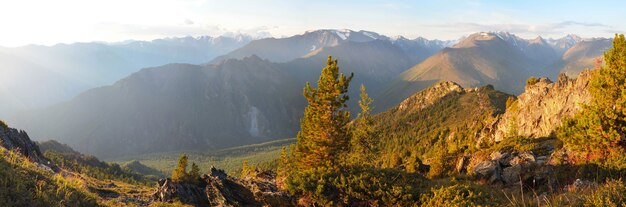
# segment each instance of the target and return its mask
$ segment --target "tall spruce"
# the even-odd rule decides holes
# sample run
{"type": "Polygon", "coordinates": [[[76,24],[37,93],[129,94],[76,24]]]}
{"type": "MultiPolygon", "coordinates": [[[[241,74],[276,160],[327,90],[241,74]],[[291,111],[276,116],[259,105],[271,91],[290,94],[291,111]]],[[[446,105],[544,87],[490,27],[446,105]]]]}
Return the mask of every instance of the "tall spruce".
{"type": "Polygon", "coordinates": [[[371,112],[371,105],[373,101],[367,93],[364,85],[361,85],[360,92],[360,97],[359,104],[361,111],[353,122],[352,125],[352,135],[350,143],[350,148],[351,156],[348,157],[348,163],[355,164],[369,164],[376,158],[378,151],[378,139],[375,135],[373,125],[374,121],[371,112]]]}
{"type": "Polygon", "coordinates": [[[573,118],[565,122],[563,127],[559,131],[558,136],[563,139],[567,146],[582,153],[588,160],[607,160],[624,159],[623,153],[625,153],[626,143],[626,42],[623,33],[622,35],[616,35],[613,41],[613,47],[604,53],[604,65],[593,72],[589,90],[592,96],[592,100],[590,104],[585,106],[584,110],[573,118]]]}
{"type": "Polygon", "coordinates": [[[322,167],[336,168],[339,160],[339,156],[348,146],[350,135],[349,130],[347,126],[350,120],[350,113],[347,109],[346,103],[349,99],[347,93],[349,84],[354,74],[347,76],[339,72],[338,61],[329,56],[327,62],[327,66],[323,68],[316,89],[307,83],[304,89],[304,95],[308,102],[308,106],[305,109],[304,116],[301,120],[301,130],[297,135],[297,140],[295,152],[296,166],[299,170],[304,170],[322,167]]]}

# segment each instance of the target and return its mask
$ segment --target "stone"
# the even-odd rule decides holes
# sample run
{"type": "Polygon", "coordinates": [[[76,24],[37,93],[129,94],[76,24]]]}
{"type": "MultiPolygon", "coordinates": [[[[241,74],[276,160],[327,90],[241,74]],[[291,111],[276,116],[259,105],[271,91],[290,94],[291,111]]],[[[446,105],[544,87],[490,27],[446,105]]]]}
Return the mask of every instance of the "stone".
{"type": "Polygon", "coordinates": [[[196,206],[295,206],[295,200],[287,193],[279,190],[276,184],[275,179],[276,173],[269,171],[258,172],[256,177],[247,177],[244,179],[229,177],[223,170],[212,167],[209,174],[205,174],[201,176],[203,182],[200,184],[194,184],[174,182],[170,179],[162,179],[157,182],[157,188],[154,197],[157,201],[168,202],[177,199],[184,203],[190,204],[196,206]]]}
{"type": "Polygon", "coordinates": [[[37,144],[31,140],[26,132],[24,131],[2,126],[0,126],[0,146],[1,146],[9,150],[15,150],[32,161],[44,165],[48,164],[48,160],[44,157],[39,148],[37,144]]]}
{"type": "Polygon", "coordinates": [[[493,121],[493,124],[488,124],[482,131],[479,138],[497,142],[501,141],[507,137],[507,132],[511,131],[510,127],[514,126],[518,136],[527,137],[547,137],[562,123],[563,119],[570,117],[582,110],[582,105],[590,102],[591,96],[588,90],[591,71],[584,71],[576,78],[569,78],[564,75],[560,75],[557,82],[555,83],[543,78],[537,83],[531,86],[527,86],[524,92],[517,97],[515,107],[507,109],[506,112],[493,121]]]}
{"type": "Polygon", "coordinates": [[[508,164],[512,166],[515,165],[531,165],[535,163],[535,159],[534,155],[530,152],[526,151],[526,152],[519,153],[518,155],[512,158],[508,164]]]}
{"type": "Polygon", "coordinates": [[[469,156],[462,156],[458,161],[456,165],[455,169],[457,173],[462,174],[466,172],[467,165],[469,160],[469,156]]]}
{"type": "Polygon", "coordinates": [[[485,179],[489,181],[490,183],[494,183],[498,181],[501,181],[501,168],[497,161],[483,161],[474,166],[474,174],[480,179],[485,179]]]}
{"type": "Polygon", "coordinates": [[[198,206],[208,206],[208,201],[203,191],[202,187],[194,184],[175,182],[168,178],[166,179],[160,179],[157,183],[157,187],[155,193],[153,193],[153,198],[158,201],[165,202],[169,202],[176,198],[180,200],[181,202],[198,206]]]}
{"type": "Polygon", "coordinates": [[[502,175],[502,179],[505,184],[509,185],[513,184],[518,183],[520,182],[522,170],[522,166],[520,165],[514,165],[503,169],[502,175]]]}
{"type": "Polygon", "coordinates": [[[496,151],[490,154],[491,160],[499,161],[498,162],[499,164],[503,166],[508,166],[511,158],[511,154],[507,152],[504,152],[496,151]]]}

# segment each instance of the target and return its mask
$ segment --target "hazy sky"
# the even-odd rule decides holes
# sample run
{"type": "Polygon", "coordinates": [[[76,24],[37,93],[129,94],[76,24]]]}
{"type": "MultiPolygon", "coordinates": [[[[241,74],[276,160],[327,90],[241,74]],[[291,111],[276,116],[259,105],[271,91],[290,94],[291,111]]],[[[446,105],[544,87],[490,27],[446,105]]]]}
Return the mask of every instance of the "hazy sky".
{"type": "Polygon", "coordinates": [[[300,34],[307,30],[327,28],[344,28],[356,30],[368,30],[387,35],[401,35],[412,38],[420,36],[432,39],[455,39],[473,32],[484,31],[509,31],[526,38],[533,38],[539,35],[546,37],[559,37],[571,33],[586,37],[609,36],[626,31],[626,1],[558,1],[554,0],[534,1],[484,1],[480,0],[462,1],[371,1],[367,0],[349,1],[301,0],[284,1],[272,0],[4,0],[0,2],[0,46],[18,46],[28,44],[51,44],[92,41],[118,41],[130,39],[147,40],[171,36],[220,35],[226,33],[244,33],[263,36],[268,35],[279,37],[300,34]]]}

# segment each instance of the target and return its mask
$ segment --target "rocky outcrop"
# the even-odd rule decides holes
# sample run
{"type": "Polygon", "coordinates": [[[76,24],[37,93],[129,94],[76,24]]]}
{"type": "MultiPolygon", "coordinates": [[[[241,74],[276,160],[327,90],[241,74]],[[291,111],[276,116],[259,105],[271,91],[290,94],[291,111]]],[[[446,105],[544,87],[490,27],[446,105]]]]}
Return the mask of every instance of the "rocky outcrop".
{"type": "Polygon", "coordinates": [[[169,178],[165,179],[160,179],[157,183],[157,191],[153,195],[155,200],[163,202],[170,202],[176,198],[180,200],[181,202],[198,206],[208,206],[208,201],[201,187],[197,185],[193,184],[183,183],[173,181],[169,178]]]}
{"type": "Polygon", "coordinates": [[[191,204],[197,206],[295,206],[294,201],[287,193],[279,190],[275,183],[275,174],[272,172],[255,172],[256,176],[252,177],[236,178],[230,177],[222,170],[211,168],[210,173],[202,176],[202,183],[198,184],[193,184],[174,182],[168,178],[159,180],[156,191],[153,195],[156,201],[167,202],[177,199],[184,203],[191,204]]]}
{"type": "Polygon", "coordinates": [[[546,78],[540,79],[537,83],[526,86],[525,92],[518,96],[516,101],[507,108],[506,112],[485,128],[482,132],[481,137],[481,141],[494,141],[499,142],[507,137],[514,136],[531,137],[535,138],[540,137],[547,137],[561,124],[563,119],[572,116],[581,110],[583,104],[589,103],[591,96],[588,89],[590,78],[590,71],[584,71],[575,79],[569,78],[563,74],[559,75],[557,82],[553,82],[546,78]]]}
{"type": "Polygon", "coordinates": [[[490,154],[490,159],[478,163],[474,166],[473,171],[474,175],[479,179],[487,180],[491,185],[499,183],[506,185],[522,184],[535,186],[546,182],[548,175],[550,172],[550,165],[545,165],[547,157],[543,156],[536,157],[531,151],[517,152],[506,152],[496,151],[490,154]]]}
{"type": "Polygon", "coordinates": [[[451,96],[460,95],[466,91],[458,84],[450,81],[443,81],[437,83],[433,85],[427,89],[420,92],[406,99],[400,103],[397,109],[400,111],[404,111],[411,112],[407,110],[418,111],[430,106],[436,103],[446,97],[451,96]]]}
{"type": "Polygon", "coordinates": [[[14,150],[17,151],[24,156],[29,158],[32,161],[38,163],[46,163],[47,161],[42,154],[39,148],[36,143],[31,140],[26,132],[21,130],[10,128],[2,124],[0,127],[0,146],[10,150],[14,150]]]}
{"type": "Polygon", "coordinates": [[[530,182],[535,183],[542,175],[536,174],[541,172],[535,170],[538,166],[537,162],[535,162],[535,156],[530,152],[515,152],[509,153],[496,151],[490,155],[491,159],[480,162],[474,166],[474,174],[477,178],[487,180],[490,184],[500,183],[508,185],[530,182]]]}

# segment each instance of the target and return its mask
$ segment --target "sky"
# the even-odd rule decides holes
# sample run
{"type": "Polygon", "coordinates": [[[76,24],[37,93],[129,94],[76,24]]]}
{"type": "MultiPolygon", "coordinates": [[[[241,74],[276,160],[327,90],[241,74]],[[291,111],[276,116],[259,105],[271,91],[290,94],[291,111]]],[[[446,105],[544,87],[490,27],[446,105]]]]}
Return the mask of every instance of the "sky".
{"type": "Polygon", "coordinates": [[[241,33],[259,37],[284,37],[303,33],[308,30],[325,29],[340,29],[367,30],[390,36],[401,35],[410,38],[423,37],[431,39],[454,40],[475,32],[488,31],[508,31],[524,38],[538,37],[557,38],[573,33],[583,37],[611,37],[616,33],[626,33],[626,11],[626,1],[610,1],[510,0],[506,1],[468,0],[409,1],[397,0],[386,1],[360,0],[329,1],[323,0],[137,0],[0,0],[0,46],[14,47],[30,44],[53,45],[59,43],[102,41],[112,42],[128,40],[147,40],[177,36],[228,35],[241,33]]]}

